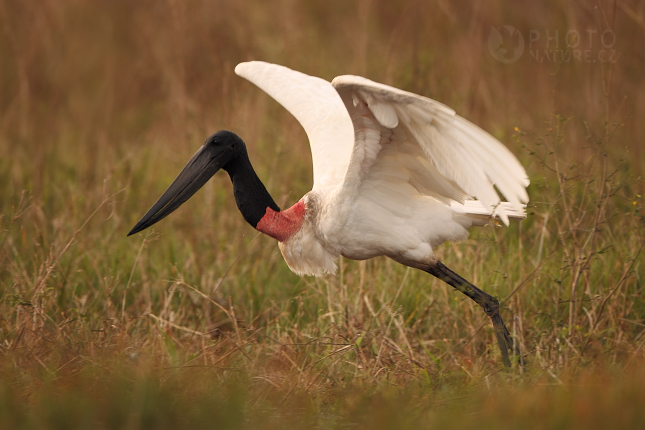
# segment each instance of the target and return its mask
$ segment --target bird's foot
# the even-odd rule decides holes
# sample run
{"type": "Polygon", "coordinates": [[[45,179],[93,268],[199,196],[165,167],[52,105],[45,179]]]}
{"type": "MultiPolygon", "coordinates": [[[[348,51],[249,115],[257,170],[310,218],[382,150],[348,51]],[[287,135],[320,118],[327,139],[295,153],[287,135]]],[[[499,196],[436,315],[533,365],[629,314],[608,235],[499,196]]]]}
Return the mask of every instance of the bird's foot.
{"type": "Polygon", "coordinates": [[[520,351],[519,342],[516,342],[510,334],[500,315],[499,308],[499,301],[494,297],[483,307],[487,315],[491,318],[502,356],[502,361],[506,367],[511,367],[512,362],[509,354],[509,350],[513,355],[513,361],[517,360],[517,362],[523,369],[526,363],[524,358],[520,351]]]}

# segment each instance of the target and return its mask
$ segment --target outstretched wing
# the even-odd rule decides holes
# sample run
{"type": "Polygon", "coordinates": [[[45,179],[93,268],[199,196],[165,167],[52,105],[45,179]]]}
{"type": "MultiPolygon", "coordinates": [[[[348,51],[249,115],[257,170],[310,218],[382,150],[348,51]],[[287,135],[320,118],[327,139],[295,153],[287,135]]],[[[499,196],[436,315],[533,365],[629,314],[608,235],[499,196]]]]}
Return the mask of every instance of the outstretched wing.
{"type": "Polygon", "coordinates": [[[309,139],[312,153],[314,182],[313,189],[318,189],[336,186],[342,183],[348,168],[354,143],[354,129],[348,113],[339,95],[329,82],[323,79],[306,75],[282,66],[256,61],[239,63],[235,69],[236,74],[248,80],[263,90],[283,106],[301,123],[309,139]]]}
{"type": "Polygon", "coordinates": [[[343,186],[346,198],[361,188],[386,189],[394,182],[411,185],[416,195],[427,195],[467,213],[498,216],[508,225],[508,216],[523,217],[523,203],[529,202],[525,188],[529,183],[526,172],[514,155],[496,139],[475,125],[456,115],[452,109],[436,101],[362,78],[348,75],[335,78],[332,82],[349,112],[354,127],[356,140],[343,186]],[[508,203],[501,204],[500,196],[495,187],[508,203]]]}

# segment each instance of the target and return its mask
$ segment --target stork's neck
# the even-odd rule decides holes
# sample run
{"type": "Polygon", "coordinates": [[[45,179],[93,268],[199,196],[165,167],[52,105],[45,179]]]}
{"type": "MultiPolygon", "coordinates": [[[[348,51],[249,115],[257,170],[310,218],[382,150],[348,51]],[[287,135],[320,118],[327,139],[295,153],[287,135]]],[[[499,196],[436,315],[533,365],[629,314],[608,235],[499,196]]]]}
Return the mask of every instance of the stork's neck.
{"type": "Polygon", "coordinates": [[[234,194],[237,205],[245,220],[256,229],[282,242],[287,240],[301,228],[304,219],[305,207],[302,200],[292,207],[283,212],[278,207],[255,172],[247,156],[239,156],[229,162],[225,168],[229,174],[234,188],[234,194]]]}
{"type": "Polygon", "coordinates": [[[270,207],[266,207],[266,213],[257,225],[256,229],[276,239],[281,242],[284,242],[298,232],[302,226],[305,214],[305,208],[304,199],[300,201],[287,210],[278,212],[273,211],[270,207]]]}

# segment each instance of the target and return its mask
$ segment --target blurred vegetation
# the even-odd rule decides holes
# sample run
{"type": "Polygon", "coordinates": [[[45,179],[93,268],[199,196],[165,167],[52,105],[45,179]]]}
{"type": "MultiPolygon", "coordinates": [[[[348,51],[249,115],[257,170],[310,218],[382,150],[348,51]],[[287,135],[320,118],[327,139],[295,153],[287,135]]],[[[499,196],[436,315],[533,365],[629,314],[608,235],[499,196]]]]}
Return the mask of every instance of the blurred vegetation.
{"type": "Polygon", "coordinates": [[[0,428],[285,428],[416,428],[420,426],[544,428],[633,428],[643,421],[645,340],[643,182],[645,91],[645,4],[635,1],[582,3],[558,2],[340,1],[109,1],[69,0],[54,2],[0,0],[0,428]],[[281,206],[292,204],[311,188],[311,162],[305,132],[277,103],[232,72],[237,62],[261,59],[328,79],[352,73],[437,99],[499,138],[518,156],[531,176],[529,218],[508,228],[487,227],[472,231],[469,241],[442,245],[437,252],[447,265],[502,301],[505,320],[527,354],[528,368],[503,371],[491,326],[481,309],[436,279],[384,259],[357,262],[344,260],[337,276],[301,279],[288,270],[273,239],[258,235],[238,214],[227,175],[218,175],[185,206],[148,232],[126,239],[127,232],[156,199],[208,135],[223,127],[237,132],[246,141],[257,172],[281,206]],[[525,51],[518,61],[508,65],[493,58],[487,45],[491,26],[512,25],[524,35],[525,51]],[[576,30],[587,56],[565,62],[567,33],[576,30]],[[602,49],[611,51],[611,61],[599,61],[602,49]],[[600,38],[608,30],[616,42],[600,38]]]}

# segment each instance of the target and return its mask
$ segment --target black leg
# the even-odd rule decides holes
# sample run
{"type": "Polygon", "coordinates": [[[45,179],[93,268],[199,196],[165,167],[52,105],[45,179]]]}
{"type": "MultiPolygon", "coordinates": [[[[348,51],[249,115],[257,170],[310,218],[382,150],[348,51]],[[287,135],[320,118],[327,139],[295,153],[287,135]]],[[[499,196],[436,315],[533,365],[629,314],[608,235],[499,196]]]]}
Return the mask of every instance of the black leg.
{"type": "Polygon", "coordinates": [[[523,367],[525,362],[519,350],[519,346],[515,344],[501,317],[499,310],[499,304],[498,300],[475,286],[444,265],[438,260],[435,265],[424,270],[445,282],[461,292],[473,300],[484,309],[487,315],[491,318],[499,345],[501,350],[502,358],[505,366],[510,367],[509,350],[514,352],[519,358],[519,364],[523,367]]]}

